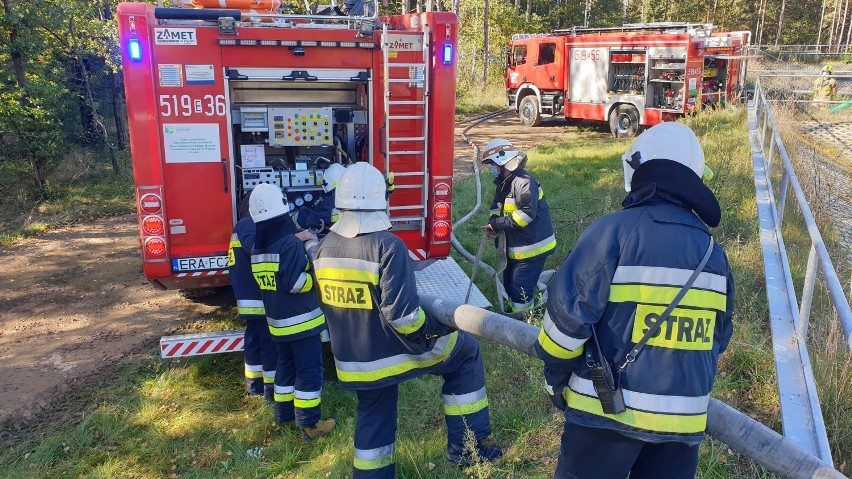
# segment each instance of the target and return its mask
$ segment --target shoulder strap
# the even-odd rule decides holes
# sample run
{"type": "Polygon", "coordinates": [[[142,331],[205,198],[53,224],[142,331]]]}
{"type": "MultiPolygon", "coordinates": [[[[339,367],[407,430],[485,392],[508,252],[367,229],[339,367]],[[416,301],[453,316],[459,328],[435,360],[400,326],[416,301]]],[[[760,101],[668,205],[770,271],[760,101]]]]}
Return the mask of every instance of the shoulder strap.
{"type": "Polygon", "coordinates": [[[648,330],[642,338],[626,356],[623,364],[619,367],[619,371],[623,372],[630,363],[634,362],[651,337],[657,334],[661,327],[668,318],[673,310],[680,302],[704,268],[712,253],[714,242],[712,235],[705,254],[697,268],[692,273],[688,280],[652,327],[648,330]]]}

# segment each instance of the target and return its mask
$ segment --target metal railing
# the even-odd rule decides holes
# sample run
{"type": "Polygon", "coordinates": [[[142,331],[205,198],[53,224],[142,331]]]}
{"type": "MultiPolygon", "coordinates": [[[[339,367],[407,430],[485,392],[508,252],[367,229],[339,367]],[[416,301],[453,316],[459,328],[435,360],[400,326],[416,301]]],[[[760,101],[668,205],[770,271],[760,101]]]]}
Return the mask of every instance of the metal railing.
{"type": "Polygon", "coordinates": [[[831,465],[831,455],[806,343],[817,275],[822,273],[828,294],[843,329],[848,347],[852,351],[852,311],[795,171],[779,130],[778,122],[758,77],[755,84],[754,95],[749,111],[753,161],[769,309],[784,434],[802,447],[831,465]],[[782,231],[785,207],[791,188],[810,239],[810,250],[800,302],[798,302],[782,231]],[[782,167],[778,198],[776,202],[772,181],[772,167],[782,167]]]}

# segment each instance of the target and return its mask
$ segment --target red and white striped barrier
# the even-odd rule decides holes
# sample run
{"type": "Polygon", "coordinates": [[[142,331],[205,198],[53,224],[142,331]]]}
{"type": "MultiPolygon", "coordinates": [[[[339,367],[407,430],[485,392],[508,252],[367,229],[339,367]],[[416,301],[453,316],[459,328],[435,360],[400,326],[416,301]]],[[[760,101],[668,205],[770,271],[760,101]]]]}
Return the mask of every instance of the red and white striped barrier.
{"type": "Polygon", "coordinates": [[[161,358],[175,358],[231,352],[244,351],[244,330],[236,331],[222,331],[207,333],[169,336],[160,338],[161,358]]]}
{"type": "Polygon", "coordinates": [[[229,270],[210,270],[212,271],[189,272],[184,272],[176,274],[176,276],[181,278],[184,277],[192,277],[207,276],[220,275],[224,274],[225,275],[229,274],[229,270]]]}

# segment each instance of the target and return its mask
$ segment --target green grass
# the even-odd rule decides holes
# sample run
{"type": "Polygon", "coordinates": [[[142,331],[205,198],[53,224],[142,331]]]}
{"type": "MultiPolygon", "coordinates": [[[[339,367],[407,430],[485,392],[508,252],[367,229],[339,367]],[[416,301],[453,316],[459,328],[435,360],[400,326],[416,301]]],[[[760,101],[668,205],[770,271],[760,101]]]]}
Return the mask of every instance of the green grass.
{"type": "Polygon", "coordinates": [[[497,111],[506,107],[506,95],[505,88],[500,84],[490,84],[484,87],[478,84],[460,84],[457,93],[456,110],[457,120],[463,119],[469,116],[477,114],[497,111]]]}
{"type": "Polygon", "coordinates": [[[60,163],[48,172],[46,187],[40,190],[34,188],[30,173],[26,166],[18,162],[0,161],[0,191],[4,192],[0,197],[0,247],[14,243],[30,236],[41,234],[51,228],[117,214],[134,212],[134,191],[132,173],[127,162],[123,160],[120,175],[114,175],[107,159],[95,159],[95,153],[84,150],[78,150],[67,153],[60,163]]]}
{"type": "MultiPolygon", "coordinates": [[[[86,413],[82,422],[63,422],[36,432],[0,454],[0,476],[36,478],[73,477],[98,478],[223,477],[335,478],[350,476],[356,398],[334,385],[326,385],[323,398],[324,414],[337,416],[341,423],[333,435],[305,445],[296,432],[275,428],[271,409],[260,400],[243,395],[241,356],[222,355],[167,362],[154,357],[127,363],[110,372],[115,380],[78,406],[86,413]],[[260,448],[260,458],[248,456],[260,448]]],[[[542,391],[541,365],[537,360],[481,340],[495,442],[507,449],[504,461],[463,470],[449,465],[444,457],[446,435],[440,399],[440,379],[430,377],[409,381],[401,387],[396,461],[399,478],[550,478],[556,463],[562,422],[542,391]]],[[[723,221],[713,232],[730,256],[736,278],[735,333],[729,350],[723,357],[714,395],[777,429],[779,415],[749,150],[744,112],[723,111],[703,114],[687,120],[702,139],[709,165],[717,174],[710,184],[723,206],[723,221]]],[[[541,181],[551,207],[559,243],[547,266],[557,268],[585,227],[596,218],[618,209],[624,195],[620,156],[629,143],[596,131],[569,127],[551,141],[530,151],[528,167],[541,181]]],[[[830,363],[818,371],[837,463],[850,462],[849,363],[830,363]]],[[[699,470],[701,478],[737,478],[772,477],[716,440],[708,439],[702,445],[699,470]]],[[[493,187],[483,174],[485,205],[478,215],[456,232],[467,249],[476,251],[493,187]]],[[[456,182],[453,202],[458,218],[474,205],[473,179],[456,182]]],[[[236,328],[232,310],[225,308],[200,328],[212,330],[236,328]]],[[[493,299],[494,287],[480,272],[477,285],[493,299]]],[[[801,226],[791,217],[791,243],[801,239],[801,226]]],[[[492,247],[484,257],[493,265],[495,258],[492,247]]],[[[800,282],[803,273],[797,269],[793,276],[800,282]]],[[[814,303],[826,310],[819,296],[814,303]]],[[[817,338],[823,338],[822,328],[818,325],[817,338]]]]}

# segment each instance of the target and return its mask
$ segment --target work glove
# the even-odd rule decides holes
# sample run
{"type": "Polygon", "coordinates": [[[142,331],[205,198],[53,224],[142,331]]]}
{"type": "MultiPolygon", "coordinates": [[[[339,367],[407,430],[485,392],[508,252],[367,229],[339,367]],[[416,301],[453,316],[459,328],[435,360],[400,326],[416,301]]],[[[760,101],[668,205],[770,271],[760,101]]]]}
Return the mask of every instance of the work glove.
{"type": "Polygon", "coordinates": [[[567,402],[564,396],[564,389],[553,389],[553,393],[551,394],[549,389],[548,391],[549,397],[552,404],[559,410],[563,412],[567,409],[567,402]]]}
{"type": "Polygon", "coordinates": [[[551,402],[555,407],[561,411],[565,411],[567,407],[567,402],[564,396],[564,391],[567,386],[572,372],[558,371],[545,366],[544,370],[545,384],[545,388],[551,402]]]}

